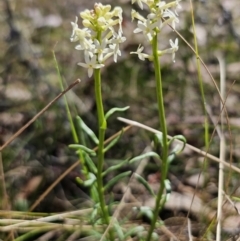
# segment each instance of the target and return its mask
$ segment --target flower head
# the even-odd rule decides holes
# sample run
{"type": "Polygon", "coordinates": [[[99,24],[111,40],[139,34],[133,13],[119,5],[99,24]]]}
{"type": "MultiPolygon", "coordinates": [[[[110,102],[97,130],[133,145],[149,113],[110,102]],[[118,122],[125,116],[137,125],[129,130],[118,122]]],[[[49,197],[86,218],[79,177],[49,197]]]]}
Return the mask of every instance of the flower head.
{"type": "Polygon", "coordinates": [[[114,61],[117,62],[117,56],[121,56],[120,46],[126,39],[122,34],[122,10],[120,7],[116,7],[111,11],[111,5],[103,5],[100,3],[96,3],[93,10],[86,10],[80,13],[81,18],[83,19],[82,23],[85,28],[79,28],[77,24],[78,20],[77,16],[75,22],[71,22],[72,28],[73,28],[71,37],[70,38],[71,42],[78,42],[78,45],[74,46],[76,50],[84,51],[84,57],[85,61],[77,64],[88,69],[88,76],[91,77],[94,69],[98,69],[103,67],[105,62],[109,57],[114,56],[114,61]],[[118,30],[116,33],[116,26],[118,26],[118,30]]]}
{"type": "MultiPolygon", "coordinates": [[[[160,1],[152,0],[132,0],[132,3],[138,2],[137,3],[142,10],[144,2],[148,6],[150,13],[145,17],[139,14],[136,10],[132,10],[131,17],[132,15],[132,20],[138,19],[137,28],[132,32],[137,33],[142,33],[147,39],[151,44],[153,38],[163,31],[161,31],[164,26],[171,24],[172,28],[175,30],[176,23],[180,22],[177,16],[178,16],[176,9],[181,7],[179,3],[182,0],[174,0],[171,2],[167,3],[164,1],[158,0],[160,1]]],[[[174,43],[171,39],[170,44],[171,48],[162,51],[158,50],[158,55],[160,56],[167,53],[171,53],[173,61],[175,62],[175,53],[178,49],[178,39],[176,39],[174,43]]],[[[132,54],[137,54],[142,61],[146,58],[152,58],[142,53],[143,47],[139,46],[137,51],[132,54]]]]}

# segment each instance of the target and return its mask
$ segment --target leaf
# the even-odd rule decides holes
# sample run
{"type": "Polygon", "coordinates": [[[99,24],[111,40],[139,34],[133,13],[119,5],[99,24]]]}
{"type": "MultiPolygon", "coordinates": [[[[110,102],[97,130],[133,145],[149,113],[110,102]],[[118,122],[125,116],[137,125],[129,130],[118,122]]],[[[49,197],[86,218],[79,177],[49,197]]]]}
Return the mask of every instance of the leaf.
{"type": "Polygon", "coordinates": [[[112,147],[116,144],[122,135],[123,131],[121,131],[121,133],[110,142],[107,147],[104,148],[104,152],[106,152],[112,147]]]}
{"type": "Polygon", "coordinates": [[[147,152],[149,153],[145,153],[136,157],[132,158],[129,162],[131,164],[135,162],[140,161],[145,158],[150,157],[158,157],[156,158],[160,159],[159,155],[155,152],[147,152]]]}
{"type": "Polygon", "coordinates": [[[161,133],[157,133],[159,134],[154,134],[154,146],[158,151],[159,149],[159,147],[163,147],[163,134],[161,133]]]}
{"type": "Polygon", "coordinates": [[[121,179],[130,175],[131,173],[131,171],[129,171],[119,174],[112,179],[105,185],[104,190],[105,191],[107,190],[115,184],[121,179]]]}
{"type": "Polygon", "coordinates": [[[169,142],[169,146],[174,140],[178,140],[182,142],[182,146],[181,144],[177,144],[171,152],[171,153],[175,153],[178,154],[183,151],[186,145],[186,138],[182,135],[178,135],[174,136],[169,142]]]}
{"type": "Polygon", "coordinates": [[[79,185],[83,185],[83,181],[84,182],[80,177],[76,177],[75,179],[76,181],[79,185]]]}
{"type": "Polygon", "coordinates": [[[144,217],[148,217],[151,221],[153,217],[153,212],[151,208],[147,206],[140,206],[142,207],[137,207],[137,210],[139,210],[140,214],[146,216],[144,217]]]}
{"type": "Polygon", "coordinates": [[[92,159],[91,159],[89,155],[85,154],[85,159],[86,163],[88,166],[90,171],[94,173],[95,175],[97,172],[97,168],[95,164],[92,159]]]}
{"type": "Polygon", "coordinates": [[[167,179],[165,179],[164,182],[165,187],[166,191],[166,200],[169,200],[170,195],[172,190],[170,181],[167,179]]]}
{"type": "Polygon", "coordinates": [[[169,142],[169,146],[174,140],[178,140],[182,142],[181,144],[177,144],[173,149],[169,155],[168,154],[167,162],[170,163],[173,161],[177,154],[181,153],[184,149],[186,144],[186,140],[185,137],[181,135],[176,135],[178,136],[174,136],[169,142]]]}
{"type": "Polygon", "coordinates": [[[106,121],[113,113],[118,112],[122,112],[130,108],[128,105],[127,107],[121,108],[113,108],[108,111],[105,116],[106,121]]]}
{"type": "Polygon", "coordinates": [[[95,175],[93,173],[89,173],[89,179],[83,182],[83,185],[86,187],[92,186],[96,180],[97,179],[95,175]]]}
{"type": "Polygon", "coordinates": [[[112,217],[115,219],[114,224],[114,228],[117,234],[117,236],[120,241],[125,241],[126,240],[121,226],[120,224],[119,226],[119,222],[114,218],[116,217],[112,217]]]}
{"type": "Polygon", "coordinates": [[[85,146],[78,144],[70,144],[69,147],[73,149],[77,149],[78,150],[76,151],[81,150],[92,156],[96,156],[96,152],[91,149],[90,149],[85,146]]]}
{"type": "Polygon", "coordinates": [[[91,138],[96,145],[100,144],[99,143],[99,141],[97,137],[93,131],[89,128],[79,116],[77,116],[76,119],[78,124],[80,128],[81,129],[91,138]]]}
{"type": "Polygon", "coordinates": [[[102,173],[102,177],[106,176],[106,175],[112,171],[116,170],[120,168],[124,165],[127,164],[128,160],[129,159],[125,160],[124,161],[119,163],[119,164],[114,165],[110,167],[102,173]]]}
{"type": "Polygon", "coordinates": [[[131,228],[128,232],[126,232],[124,236],[124,240],[127,240],[128,237],[131,236],[137,235],[139,238],[141,235],[141,233],[145,231],[145,228],[142,226],[139,226],[131,228]]]}
{"type": "Polygon", "coordinates": [[[134,173],[135,176],[138,181],[143,185],[144,185],[144,186],[153,197],[155,197],[156,196],[154,192],[148,183],[143,177],[136,173],[134,173]]]}

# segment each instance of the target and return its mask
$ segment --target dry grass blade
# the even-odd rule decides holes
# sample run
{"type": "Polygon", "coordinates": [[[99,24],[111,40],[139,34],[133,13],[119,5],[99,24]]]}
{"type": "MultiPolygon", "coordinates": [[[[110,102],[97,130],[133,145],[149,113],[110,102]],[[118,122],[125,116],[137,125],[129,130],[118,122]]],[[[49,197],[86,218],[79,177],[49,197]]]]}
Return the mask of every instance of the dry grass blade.
{"type": "MultiPolygon", "coordinates": [[[[237,167],[231,164],[227,163],[227,162],[216,157],[210,154],[195,147],[191,145],[187,144],[186,143],[186,147],[187,147],[197,153],[203,156],[204,157],[211,159],[211,160],[216,162],[221,163],[225,166],[239,173],[240,173],[240,169],[237,167]]],[[[147,126],[138,122],[127,119],[126,118],[118,117],[118,120],[130,125],[134,126],[150,131],[150,132],[158,134],[162,132],[147,126]]],[[[179,143],[183,143],[179,140],[175,139],[174,141],[178,142],[179,143]]],[[[170,136],[167,137],[170,139],[172,139],[172,137],[170,136]]]]}
{"type": "Polygon", "coordinates": [[[75,216],[80,215],[85,215],[92,211],[92,209],[90,208],[88,209],[80,210],[68,212],[60,214],[51,215],[46,217],[43,217],[32,220],[22,220],[17,223],[2,227],[0,227],[0,231],[2,232],[6,232],[11,230],[20,228],[21,227],[26,227],[35,224],[54,222],[58,221],[62,221],[64,218],[75,215],[75,216]]]}
{"type": "Polygon", "coordinates": [[[63,91],[57,96],[47,105],[39,112],[27,123],[22,127],[6,142],[0,147],[0,151],[1,151],[6,147],[17,137],[28,127],[35,121],[55,102],[76,85],[82,81],[79,79],[76,80],[76,81],[71,84],[63,91]]]}

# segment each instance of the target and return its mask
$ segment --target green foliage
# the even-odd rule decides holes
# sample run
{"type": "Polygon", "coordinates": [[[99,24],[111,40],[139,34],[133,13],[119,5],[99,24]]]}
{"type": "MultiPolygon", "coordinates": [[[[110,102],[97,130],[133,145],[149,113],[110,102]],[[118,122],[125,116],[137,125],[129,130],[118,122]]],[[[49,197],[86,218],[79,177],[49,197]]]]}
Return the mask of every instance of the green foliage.
{"type": "Polygon", "coordinates": [[[91,149],[90,149],[85,146],[78,144],[70,144],[69,147],[73,149],[77,149],[76,153],[77,152],[78,153],[79,151],[83,151],[92,156],[96,156],[96,152],[91,149]]]}
{"type": "Polygon", "coordinates": [[[97,137],[93,131],[87,126],[81,118],[82,117],[78,116],[76,117],[78,128],[88,135],[95,144],[98,145],[99,143],[99,141],[97,137]]]}
{"type": "Polygon", "coordinates": [[[121,134],[117,136],[109,143],[107,147],[104,148],[104,152],[106,152],[112,148],[116,143],[117,145],[117,143],[121,137],[121,136],[123,132],[121,132],[121,134]]]}
{"type": "Polygon", "coordinates": [[[131,171],[127,171],[122,173],[121,173],[116,176],[109,181],[104,187],[105,192],[106,191],[116,184],[118,182],[125,177],[129,176],[131,173],[131,171]]]}
{"type": "Polygon", "coordinates": [[[140,183],[144,186],[153,197],[155,197],[155,193],[154,192],[147,181],[142,177],[136,173],[134,173],[134,174],[136,178],[139,182],[140,183]]]}
{"type": "Polygon", "coordinates": [[[106,121],[110,116],[116,112],[122,112],[127,110],[128,108],[129,110],[129,106],[122,108],[113,108],[108,111],[105,116],[106,121]]]}

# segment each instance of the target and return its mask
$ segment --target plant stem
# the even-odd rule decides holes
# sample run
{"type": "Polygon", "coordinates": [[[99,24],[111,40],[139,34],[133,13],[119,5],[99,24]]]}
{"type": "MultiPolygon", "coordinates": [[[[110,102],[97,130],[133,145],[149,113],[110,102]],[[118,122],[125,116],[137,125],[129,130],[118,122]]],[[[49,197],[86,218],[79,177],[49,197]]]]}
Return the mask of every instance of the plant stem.
{"type": "MultiPolygon", "coordinates": [[[[200,63],[198,47],[197,37],[195,25],[194,15],[194,11],[192,3],[192,1],[190,1],[191,9],[191,13],[192,25],[194,36],[194,46],[196,58],[197,67],[198,79],[200,90],[202,101],[202,105],[204,113],[204,135],[205,147],[207,151],[209,148],[210,143],[209,130],[209,124],[207,108],[207,104],[204,91],[203,81],[201,71],[201,63],[200,63]]],[[[205,157],[204,164],[204,173],[206,173],[208,168],[208,162],[205,157]]]]}
{"type": "Polygon", "coordinates": [[[151,241],[151,237],[155,227],[161,207],[163,207],[164,203],[165,203],[165,199],[161,201],[162,197],[165,187],[165,183],[164,183],[167,176],[168,168],[167,162],[168,152],[167,128],[166,121],[164,105],[163,96],[162,85],[161,72],[161,68],[158,53],[158,42],[157,35],[153,37],[152,43],[152,47],[154,66],[155,71],[156,87],[157,98],[158,108],[159,118],[160,124],[160,128],[162,132],[162,156],[161,175],[161,179],[160,188],[157,195],[154,212],[153,219],[152,219],[150,228],[148,233],[147,240],[147,241],[151,241]]]}
{"type": "MultiPolygon", "coordinates": [[[[104,223],[108,225],[110,223],[108,210],[105,203],[104,194],[104,190],[102,176],[104,161],[104,145],[105,133],[107,125],[105,119],[103,106],[101,90],[101,76],[100,69],[95,69],[94,72],[95,90],[95,94],[97,109],[98,118],[99,136],[98,154],[97,169],[98,169],[97,174],[97,188],[100,205],[102,213],[102,217],[104,221],[104,223]]],[[[111,231],[110,234],[111,236],[111,231]]]]}

